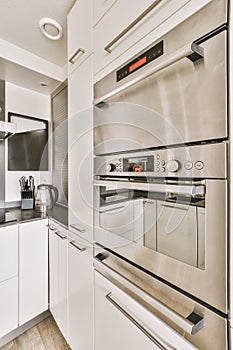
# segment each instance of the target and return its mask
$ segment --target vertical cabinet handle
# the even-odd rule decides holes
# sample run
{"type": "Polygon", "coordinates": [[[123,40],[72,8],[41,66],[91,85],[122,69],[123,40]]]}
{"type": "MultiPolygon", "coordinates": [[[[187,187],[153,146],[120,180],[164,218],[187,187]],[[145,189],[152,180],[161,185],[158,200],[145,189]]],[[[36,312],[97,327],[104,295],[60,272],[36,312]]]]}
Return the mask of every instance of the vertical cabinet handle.
{"type": "Polygon", "coordinates": [[[131,23],[118,35],[106,46],[104,48],[105,51],[109,53],[113,52],[112,51],[111,47],[115,44],[125,35],[137,24],[154,8],[163,0],[156,0],[142,13],[131,23]]]}
{"type": "Polygon", "coordinates": [[[79,55],[81,55],[85,53],[85,50],[81,48],[78,48],[78,49],[69,60],[70,63],[73,64],[74,64],[77,59],[79,55]]]}

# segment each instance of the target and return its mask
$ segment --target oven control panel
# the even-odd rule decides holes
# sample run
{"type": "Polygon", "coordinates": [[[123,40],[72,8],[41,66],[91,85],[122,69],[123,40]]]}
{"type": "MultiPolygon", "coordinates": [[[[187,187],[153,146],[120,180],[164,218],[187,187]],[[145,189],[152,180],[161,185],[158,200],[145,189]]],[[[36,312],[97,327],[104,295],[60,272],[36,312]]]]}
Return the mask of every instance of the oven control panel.
{"type": "Polygon", "coordinates": [[[101,175],[134,176],[139,176],[178,177],[194,177],[209,178],[213,177],[218,178],[226,178],[227,174],[227,143],[220,143],[183,147],[179,147],[171,149],[165,149],[134,153],[109,156],[99,156],[95,157],[95,175],[101,175]]]}

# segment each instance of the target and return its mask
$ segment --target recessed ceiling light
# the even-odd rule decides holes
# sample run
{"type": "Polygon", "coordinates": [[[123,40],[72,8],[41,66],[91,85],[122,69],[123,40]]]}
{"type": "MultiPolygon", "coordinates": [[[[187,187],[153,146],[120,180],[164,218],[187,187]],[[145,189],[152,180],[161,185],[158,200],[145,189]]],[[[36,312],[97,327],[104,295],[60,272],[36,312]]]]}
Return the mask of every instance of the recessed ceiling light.
{"type": "Polygon", "coordinates": [[[61,25],[58,22],[51,18],[43,17],[45,18],[41,18],[39,22],[40,29],[44,35],[48,38],[52,40],[59,40],[63,35],[63,29],[61,25]]]}

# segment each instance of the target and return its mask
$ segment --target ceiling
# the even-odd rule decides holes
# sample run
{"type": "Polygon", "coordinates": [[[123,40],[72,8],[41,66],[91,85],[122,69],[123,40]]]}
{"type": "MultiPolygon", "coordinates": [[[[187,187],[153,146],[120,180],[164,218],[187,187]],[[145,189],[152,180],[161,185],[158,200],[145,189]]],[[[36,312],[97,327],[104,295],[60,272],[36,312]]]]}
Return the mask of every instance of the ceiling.
{"type": "Polygon", "coordinates": [[[0,25],[0,38],[13,44],[35,55],[61,67],[65,65],[67,60],[66,56],[67,50],[67,43],[66,38],[67,34],[66,27],[66,21],[67,15],[74,4],[75,0],[0,0],[0,12],[1,16],[0,25]],[[62,39],[56,41],[46,38],[41,32],[39,28],[39,20],[43,17],[50,17],[60,23],[65,31],[62,39]]]}

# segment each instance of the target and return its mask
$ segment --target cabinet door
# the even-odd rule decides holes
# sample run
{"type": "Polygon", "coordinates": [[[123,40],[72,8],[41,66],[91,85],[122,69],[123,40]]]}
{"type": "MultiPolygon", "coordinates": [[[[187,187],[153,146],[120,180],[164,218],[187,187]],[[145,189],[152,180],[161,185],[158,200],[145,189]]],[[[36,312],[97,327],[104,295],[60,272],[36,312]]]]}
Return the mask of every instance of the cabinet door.
{"type": "Polygon", "coordinates": [[[117,0],[96,0],[94,1],[93,2],[93,26],[95,26],[99,21],[111,7],[117,0]]]}
{"type": "Polygon", "coordinates": [[[73,70],[77,67],[92,53],[92,0],[78,0],[74,5],[69,14],[67,19],[68,33],[68,70],[70,74],[73,70]]]}
{"type": "Polygon", "coordinates": [[[8,333],[13,330],[17,328],[18,324],[18,277],[15,277],[1,283],[0,284],[0,338],[8,333]]]}
{"type": "Polygon", "coordinates": [[[4,226],[0,228],[0,282],[18,275],[18,225],[12,225],[8,226],[4,226]]]}
{"type": "Polygon", "coordinates": [[[73,350],[93,350],[93,285],[92,252],[92,246],[77,236],[69,242],[68,257],[68,287],[69,323],[69,343],[72,349],[73,350]]]}
{"type": "Polygon", "coordinates": [[[50,221],[49,228],[49,275],[50,297],[50,310],[65,339],[67,340],[67,265],[68,261],[67,252],[67,233],[59,227],[55,226],[50,221]]]}
{"type": "Polygon", "coordinates": [[[69,175],[69,182],[68,186],[69,192],[69,228],[75,232],[81,234],[85,240],[92,241],[93,213],[93,152],[93,122],[92,99],[92,57],[89,57],[76,71],[71,74],[68,81],[69,91],[69,109],[68,132],[69,154],[68,153],[69,175]]]}
{"type": "Polygon", "coordinates": [[[34,221],[20,224],[19,227],[19,325],[21,325],[48,309],[48,230],[47,226],[48,220],[46,219],[34,221]]]}

